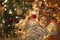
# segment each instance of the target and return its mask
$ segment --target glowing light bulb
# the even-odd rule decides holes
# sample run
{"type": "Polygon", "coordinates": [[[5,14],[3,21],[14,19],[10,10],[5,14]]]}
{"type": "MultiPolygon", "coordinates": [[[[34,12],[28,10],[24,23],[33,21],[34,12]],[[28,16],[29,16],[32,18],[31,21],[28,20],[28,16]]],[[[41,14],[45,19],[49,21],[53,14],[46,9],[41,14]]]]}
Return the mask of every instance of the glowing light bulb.
{"type": "Polygon", "coordinates": [[[8,9],[3,9],[6,11],[8,9]]]}
{"type": "Polygon", "coordinates": [[[15,7],[17,5],[14,4],[13,6],[15,7]]]}
{"type": "Polygon", "coordinates": [[[6,5],[3,6],[6,7],[6,5]]]}
{"type": "Polygon", "coordinates": [[[16,9],[17,8],[13,9],[16,10],[16,9]]]}
{"type": "Polygon", "coordinates": [[[16,18],[19,18],[17,15],[16,18]]]}
{"type": "Polygon", "coordinates": [[[9,0],[5,0],[5,4],[7,1],[9,0]]]}
{"type": "Polygon", "coordinates": [[[5,23],[4,18],[3,21],[2,19],[3,23],[5,23]]]}
{"type": "Polygon", "coordinates": [[[27,9],[26,6],[25,9],[27,9]]]}
{"type": "Polygon", "coordinates": [[[11,11],[10,9],[9,14],[12,14],[12,10],[11,11]]]}
{"type": "Polygon", "coordinates": [[[10,25],[7,26],[10,27],[10,25]]]}
{"type": "Polygon", "coordinates": [[[1,4],[4,5],[4,2],[1,4]]]}

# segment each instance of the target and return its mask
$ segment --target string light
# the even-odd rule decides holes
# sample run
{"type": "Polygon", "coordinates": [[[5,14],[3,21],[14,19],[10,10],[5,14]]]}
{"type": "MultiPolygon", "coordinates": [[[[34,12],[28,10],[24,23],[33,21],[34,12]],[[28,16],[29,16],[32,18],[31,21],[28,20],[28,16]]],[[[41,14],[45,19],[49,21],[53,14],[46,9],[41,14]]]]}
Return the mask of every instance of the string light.
{"type": "Polygon", "coordinates": [[[4,2],[2,2],[2,5],[4,5],[4,2]]]}
{"type": "Polygon", "coordinates": [[[12,10],[9,10],[9,14],[12,14],[12,10]]]}
{"type": "Polygon", "coordinates": [[[16,9],[17,8],[13,9],[16,10],[16,9]]]}
{"type": "Polygon", "coordinates": [[[3,23],[5,23],[4,19],[2,19],[3,23]]]}
{"type": "Polygon", "coordinates": [[[10,25],[7,26],[10,27],[10,25]]]}
{"type": "Polygon", "coordinates": [[[5,4],[7,1],[9,0],[5,0],[5,4]]]}
{"type": "Polygon", "coordinates": [[[8,9],[5,8],[4,10],[6,11],[8,9]]]}
{"type": "Polygon", "coordinates": [[[3,6],[6,7],[6,5],[3,6]]]}
{"type": "Polygon", "coordinates": [[[15,7],[17,5],[14,4],[13,6],[15,7]]]}
{"type": "Polygon", "coordinates": [[[8,36],[10,36],[9,34],[8,36]]]}
{"type": "Polygon", "coordinates": [[[26,6],[25,9],[27,9],[26,6]]]}
{"type": "Polygon", "coordinates": [[[19,18],[17,15],[16,18],[19,18]]]}

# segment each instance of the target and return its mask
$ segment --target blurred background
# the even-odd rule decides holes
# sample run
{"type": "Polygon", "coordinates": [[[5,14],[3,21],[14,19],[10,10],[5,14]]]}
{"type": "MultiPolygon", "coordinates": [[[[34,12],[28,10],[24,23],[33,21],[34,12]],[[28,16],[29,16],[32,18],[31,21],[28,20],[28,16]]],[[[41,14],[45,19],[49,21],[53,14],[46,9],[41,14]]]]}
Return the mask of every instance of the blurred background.
{"type": "MultiPolygon", "coordinates": [[[[34,3],[36,0],[14,0],[12,1],[12,0],[9,0],[7,1],[7,0],[0,0],[0,29],[3,30],[1,29],[2,26],[10,25],[9,26],[13,24],[15,24],[19,22],[19,20],[24,19],[25,18],[25,15],[27,15],[27,14],[25,14],[28,9],[30,10],[32,6],[31,6],[31,3],[34,3]],[[27,2],[27,4],[23,4],[23,2],[27,2]],[[10,13],[8,11],[6,12],[6,10],[10,10],[10,13]],[[12,13],[13,13],[13,14],[11,14],[11,10],[13,11],[12,13]],[[10,22],[8,25],[7,21],[10,22]],[[14,22],[12,22],[14,18],[14,22]],[[6,14],[6,13],[9,13],[9,14],[6,14]],[[7,15],[10,15],[9,17],[7,15]],[[14,7],[13,5],[15,5],[14,7]],[[16,14],[14,14],[15,12],[16,14]],[[11,5],[11,4],[13,4],[11,5]],[[17,5],[17,4],[19,4],[17,5]],[[21,9],[21,8],[23,8],[21,9]],[[16,10],[14,11],[14,10],[16,10]],[[12,15],[14,15],[12,16],[12,15]],[[15,17],[17,17],[15,18],[15,17]],[[22,3],[21,3],[22,2],[22,3]],[[28,3],[29,3],[29,4],[28,3]],[[6,6],[7,5],[7,6],[6,6]],[[25,6],[26,5],[26,6],[25,6]],[[15,9],[16,8],[16,9],[15,9]],[[26,8],[26,9],[25,9],[26,8]],[[11,10],[10,10],[11,9],[11,10]],[[13,9],[14,9],[14,10],[13,9]],[[16,13],[17,12],[17,13],[16,13]],[[6,15],[5,15],[6,14],[6,15]],[[11,14],[11,15],[10,14],[11,14]],[[14,16],[14,17],[13,16],[14,16]],[[7,18],[8,17],[8,18],[7,18]],[[11,24],[12,23],[12,24],[11,24]]],[[[48,7],[48,9],[52,9],[53,11],[50,11],[49,15],[51,13],[50,17],[52,15],[55,16],[56,19],[57,19],[57,25],[59,25],[57,27],[58,32],[57,35],[53,36],[50,37],[49,40],[60,40],[60,0],[45,0],[47,6],[48,7]],[[53,14],[51,12],[53,12],[53,14]]],[[[9,31],[13,31],[13,29],[15,30],[13,27],[12,30],[9,31]]],[[[9,32],[7,32],[8,33],[8,36],[10,35],[9,32]]],[[[14,35],[16,37],[18,36],[16,34],[14,35]],[[16,35],[16,36],[15,35],[16,35]]],[[[3,32],[0,32],[0,34],[3,32]]],[[[5,32],[2,35],[5,33],[7,33],[5,32]]],[[[43,6],[46,7],[46,6],[43,6]]],[[[2,36],[2,37],[4,37],[2,36]]],[[[43,3],[44,3],[44,2],[43,3]]],[[[5,28],[6,29],[6,28],[5,28]]],[[[7,29],[8,30],[8,29],[7,29]]],[[[0,35],[1,36],[1,35],[0,35]]]]}

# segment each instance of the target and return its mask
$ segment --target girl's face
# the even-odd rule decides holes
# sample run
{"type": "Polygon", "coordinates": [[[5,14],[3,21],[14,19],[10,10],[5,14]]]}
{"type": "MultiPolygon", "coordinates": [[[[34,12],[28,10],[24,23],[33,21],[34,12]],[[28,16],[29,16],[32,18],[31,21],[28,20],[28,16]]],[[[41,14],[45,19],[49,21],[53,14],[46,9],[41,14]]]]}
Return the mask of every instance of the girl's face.
{"type": "Polygon", "coordinates": [[[47,24],[47,18],[44,16],[40,18],[39,23],[41,26],[45,27],[47,24]]]}

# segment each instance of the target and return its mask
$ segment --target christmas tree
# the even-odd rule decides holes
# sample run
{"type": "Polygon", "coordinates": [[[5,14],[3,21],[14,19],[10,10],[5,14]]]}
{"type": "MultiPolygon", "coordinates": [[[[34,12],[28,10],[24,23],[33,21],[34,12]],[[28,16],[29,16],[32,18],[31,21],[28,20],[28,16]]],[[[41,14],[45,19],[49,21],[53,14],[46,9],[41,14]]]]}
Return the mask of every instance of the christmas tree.
{"type": "Polygon", "coordinates": [[[19,17],[15,14],[17,13],[16,11],[16,7],[13,3],[13,0],[6,0],[3,2],[5,2],[4,6],[4,10],[3,23],[4,25],[2,31],[3,29],[3,35],[1,36],[12,37],[16,37],[18,35],[16,34],[15,33],[16,28],[15,28],[14,24],[18,22],[17,19],[19,20],[19,17]]]}
{"type": "Polygon", "coordinates": [[[2,23],[4,25],[1,29],[0,33],[1,37],[17,37],[18,35],[17,36],[16,31],[18,28],[17,29],[15,25],[17,22],[18,24],[20,19],[24,19],[26,14],[26,11],[30,9],[31,7],[31,3],[27,2],[29,1],[24,1],[20,0],[22,1],[16,0],[6,0],[3,2],[4,6],[4,13],[3,18],[1,14],[0,16],[1,18],[0,19],[0,23],[2,23]],[[17,13],[20,13],[16,11],[19,10],[16,8],[21,8],[22,12],[23,10],[22,14],[18,15],[17,13]]]}

